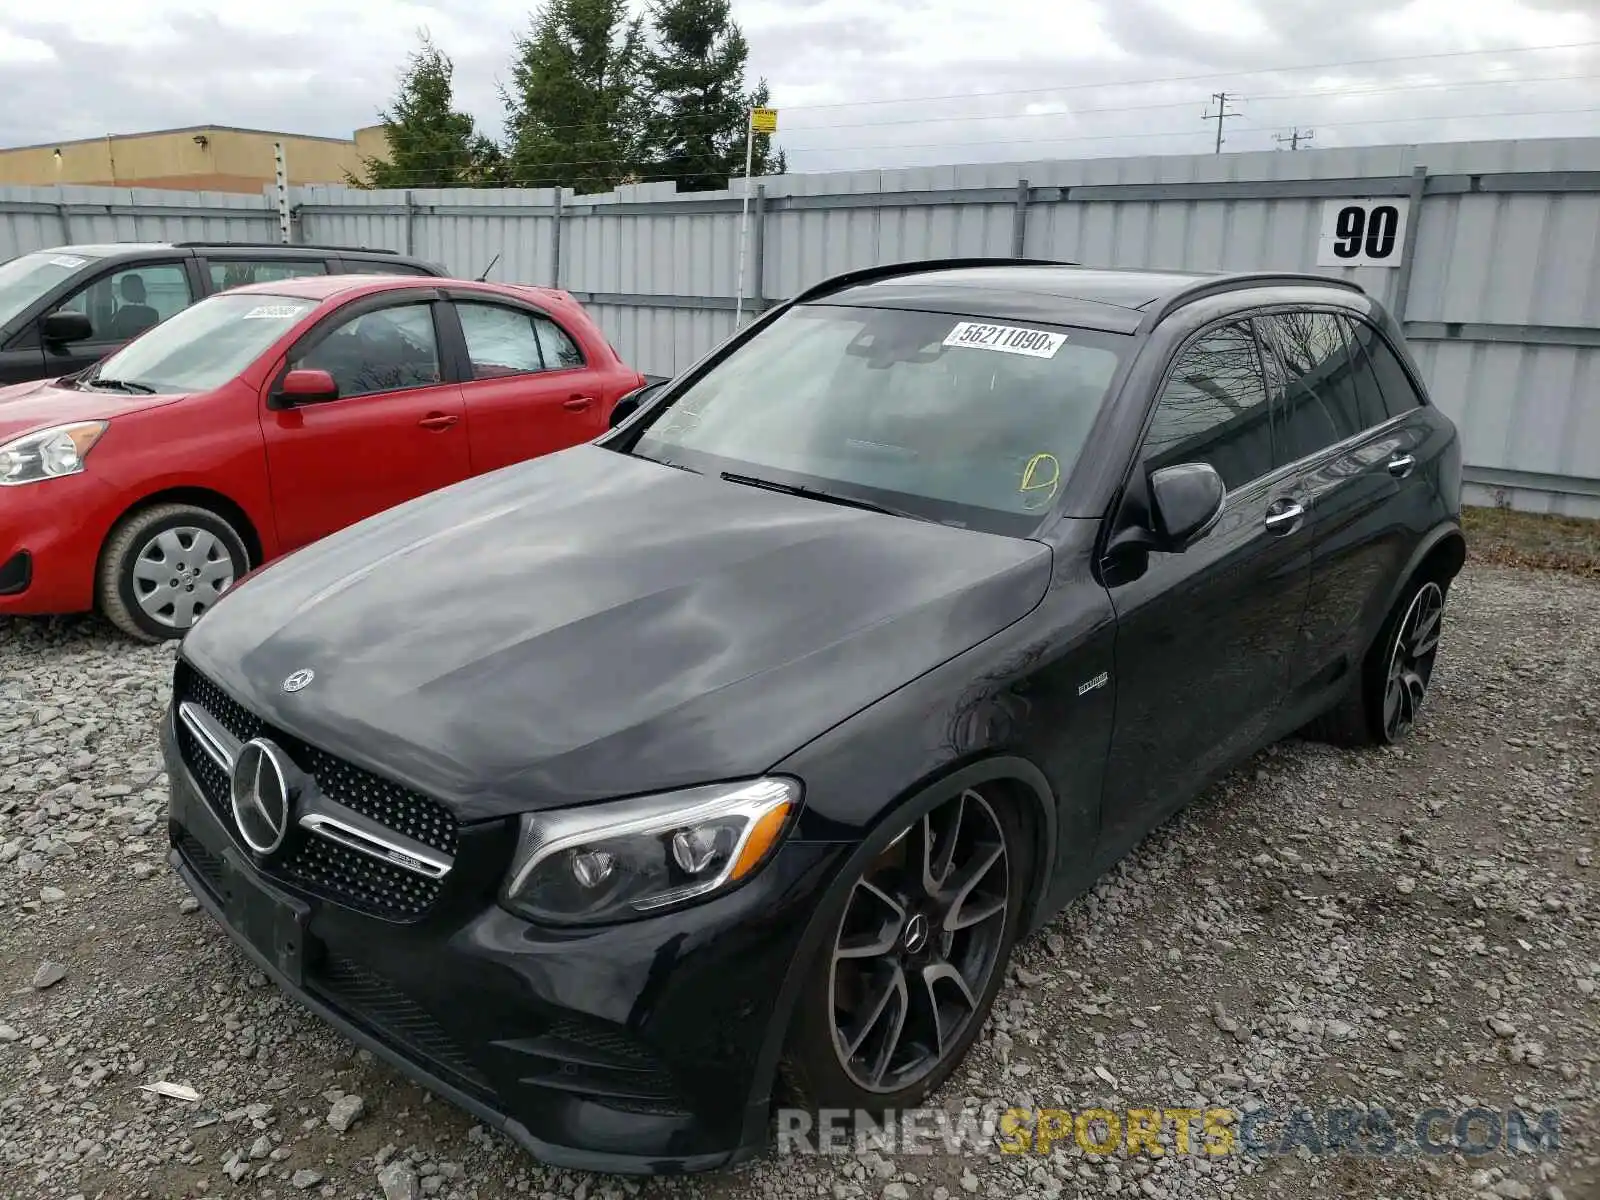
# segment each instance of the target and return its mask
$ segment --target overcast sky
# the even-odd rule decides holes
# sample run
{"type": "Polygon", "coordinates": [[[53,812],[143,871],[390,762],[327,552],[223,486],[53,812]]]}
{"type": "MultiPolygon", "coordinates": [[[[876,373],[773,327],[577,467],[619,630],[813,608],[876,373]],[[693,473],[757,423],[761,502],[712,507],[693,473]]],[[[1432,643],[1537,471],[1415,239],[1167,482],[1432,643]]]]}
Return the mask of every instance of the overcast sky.
{"type": "MultiPolygon", "coordinates": [[[[770,79],[792,171],[1069,157],[1209,151],[1215,127],[1201,121],[1212,91],[1235,93],[1225,149],[1269,149],[1294,128],[1315,129],[1314,147],[1476,138],[1600,135],[1600,0],[1119,0],[877,0],[733,0],[752,49],[752,70],[770,79]],[[1476,55],[1458,52],[1555,46],[1566,48],[1476,55]]],[[[376,121],[421,26],[455,59],[458,102],[498,137],[503,119],[496,88],[506,78],[513,31],[526,27],[530,3],[520,0],[276,0],[265,5],[218,0],[61,0],[0,7],[0,146],[210,123],[339,136],[376,121]]]]}

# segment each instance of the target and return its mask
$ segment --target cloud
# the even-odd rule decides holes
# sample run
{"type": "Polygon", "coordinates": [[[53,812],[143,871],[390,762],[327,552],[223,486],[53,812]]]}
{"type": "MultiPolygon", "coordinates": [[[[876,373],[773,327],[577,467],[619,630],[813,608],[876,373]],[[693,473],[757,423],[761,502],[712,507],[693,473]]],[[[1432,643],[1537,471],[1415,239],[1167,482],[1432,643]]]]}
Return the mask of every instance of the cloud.
{"type": "MultiPolygon", "coordinates": [[[[1600,113],[1562,110],[1600,109],[1600,46],[1493,55],[1462,52],[1600,41],[1600,19],[1593,0],[1218,0],[1201,7],[1184,0],[890,0],[865,8],[854,0],[734,0],[752,50],[751,71],[770,80],[792,169],[817,170],[1208,150],[1215,130],[1201,119],[1212,92],[1227,91],[1239,116],[1226,123],[1228,149],[1266,149],[1289,128],[1316,128],[1315,146],[1478,138],[1600,134],[1600,113]]],[[[456,61],[458,102],[496,135],[504,118],[497,93],[530,7],[522,0],[284,0],[265,7],[184,0],[77,0],[60,10],[15,6],[0,14],[0,57],[7,89],[0,115],[0,146],[213,122],[341,137],[378,119],[421,26],[456,61]]]]}

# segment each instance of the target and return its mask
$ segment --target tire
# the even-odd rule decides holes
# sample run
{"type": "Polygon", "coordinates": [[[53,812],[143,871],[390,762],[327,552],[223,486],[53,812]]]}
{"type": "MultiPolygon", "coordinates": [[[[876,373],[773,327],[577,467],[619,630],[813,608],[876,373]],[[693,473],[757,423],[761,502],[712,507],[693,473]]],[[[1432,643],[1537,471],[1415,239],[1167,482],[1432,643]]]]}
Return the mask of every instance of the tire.
{"type": "Polygon", "coordinates": [[[128,514],[112,531],[101,554],[96,593],[101,611],[119,630],[140,641],[153,642],[178,638],[250,567],[244,540],[227,520],[206,508],[185,504],[160,504],[128,514]],[[155,577],[171,570],[170,583],[155,577]]]}
{"type": "Polygon", "coordinates": [[[853,882],[843,912],[816,955],[802,988],[779,1073],[786,1090],[799,1107],[860,1110],[875,1113],[916,1106],[951,1075],[980,1031],[999,988],[1016,938],[1029,872],[1024,824],[1015,807],[1000,797],[969,789],[915,821],[853,882]],[[998,843],[1001,857],[985,868],[982,863],[998,843]],[[945,918],[970,923],[951,933],[945,918]],[[940,877],[930,895],[921,879],[940,877]],[[899,1038],[890,1044],[898,1017],[899,1038]]]}
{"type": "Polygon", "coordinates": [[[1425,702],[1438,650],[1440,627],[1450,580],[1425,573],[1414,577],[1403,591],[1364,658],[1359,678],[1335,707],[1307,727],[1306,734],[1313,739],[1347,747],[1394,745],[1409,736],[1425,702]],[[1415,655],[1417,619],[1432,608],[1431,645],[1424,654],[1415,655]],[[1410,672],[1414,681],[1402,670],[1401,694],[1396,695],[1392,673],[1399,655],[1422,669],[1410,672]],[[1390,705],[1397,699],[1401,706],[1398,712],[1390,705]]]}

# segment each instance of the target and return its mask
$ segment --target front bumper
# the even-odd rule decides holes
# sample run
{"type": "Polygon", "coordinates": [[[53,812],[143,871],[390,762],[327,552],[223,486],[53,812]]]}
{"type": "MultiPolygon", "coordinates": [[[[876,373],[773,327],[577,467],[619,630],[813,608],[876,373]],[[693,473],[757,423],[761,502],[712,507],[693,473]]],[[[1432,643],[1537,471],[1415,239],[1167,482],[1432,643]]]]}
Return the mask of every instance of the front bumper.
{"type": "Polygon", "coordinates": [[[0,615],[39,615],[84,612],[93,607],[95,574],[100,548],[109,529],[121,514],[120,497],[113,489],[86,473],[0,489],[0,615]]]}
{"type": "MultiPolygon", "coordinates": [[[[837,869],[847,846],[791,842],[748,885],[716,900],[678,912],[596,930],[546,930],[517,918],[494,902],[500,876],[453,879],[425,918],[405,924],[365,915],[266,878],[201,794],[178,752],[170,714],[162,729],[170,784],[171,863],[203,906],[277,985],[350,1038],[419,1083],[497,1128],[544,1162],[568,1168],[635,1174],[712,1170],[755,1156],[768,1141],[772,1057],[786,979],[818,895],[837,869]]],[[[464,828],[461,860],[487,862],[496,856],[467,854],[469,837],[510,843],[510,822],[464,828]]]]}

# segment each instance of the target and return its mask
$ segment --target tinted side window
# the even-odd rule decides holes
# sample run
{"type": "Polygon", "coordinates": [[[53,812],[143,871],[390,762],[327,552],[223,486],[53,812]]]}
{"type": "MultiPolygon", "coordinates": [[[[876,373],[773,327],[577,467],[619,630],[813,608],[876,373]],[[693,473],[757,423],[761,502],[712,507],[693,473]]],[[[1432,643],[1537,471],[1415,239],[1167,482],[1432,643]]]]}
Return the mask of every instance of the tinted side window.
{"type": "Polygon", "coordinates": [[[327,274],[327,264],[319,260],[220,260],[212,257],[208,262],[211,287],[218,291],[255,283],[276,281],[301,276],[327,274]]]}
{"type": "Polygon", "coordinates": [[[467,348],[474,379],[480,380],[543,370],[540,340],[535,331],[535,318],[527,312],[499,305],[457,301],[456,306],[467,348]]]}
{"type": "Polygon", "coordinates": [[[554,370],[584,367],[584,356],[574,340],[553,321],[539,316],[534,321],[546,368],[554,370]]]}
{"type": "Polygon", "coordinates": [[[1423,403],[1398,357],[1382,336],[1371,326],[1362,321],[1352,320],[1353,336],[1380,390],[1386,416],[1397,416],[1418,407],[1423,403]]]}
{"type": "Polygon", "coordinates": [[[435,385],[441,379],[434,323],[430,303],[416,303],[370,311],[347,320],[293,361],[292,367],[327,370],[338,384],[341,397],[435,385]]]}
{"type": "Polygon", "coordinates": [[[1209,330],[1182,351],[1160,396],[1145,441],[1143,456],[1147,471],[1186,462],[1204,461],[1215,467],[1229,489],[1235,489],[1270,471],[1273,465],[1270,421],[1258,347],[1247,322],[1236,322],[1209,330]]]}
{"type": "Polygon", "coordinates": [[[57,310],[74,311],[87,315],[93,327],[93,340],[129,340],[188,306],[192,301],[187,274],[181,263],[146,264],[115,271],[100,277],[59,305],[57,310]]]}
{"type": "Polygon", "coordinates": [[[1341,321],[1333,313],[1307,311],[1278,314],[1258,319],[1272,362],[1273,392],[1279,463],[1296,461],[1354,435],[1375,422],[1363,421],[1357,386],[1356,363],[1345,340],[1341,321]]]}

